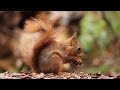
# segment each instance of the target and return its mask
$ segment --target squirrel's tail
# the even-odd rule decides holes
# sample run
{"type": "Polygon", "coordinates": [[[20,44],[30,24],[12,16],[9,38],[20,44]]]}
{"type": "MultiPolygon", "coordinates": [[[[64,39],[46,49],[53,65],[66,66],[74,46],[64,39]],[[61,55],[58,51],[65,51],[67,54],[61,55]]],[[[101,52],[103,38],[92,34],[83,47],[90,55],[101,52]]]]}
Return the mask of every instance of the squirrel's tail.
{"type": "Polygon", "coordinates": [[[45,45],[46,44],[53,39],[53,35],[54,35],[56,31],[53,27],[54,25],[54,21],[50,21],[48,18],[48,17],[40,15],[40,16],[35,17],[37,18],[32,18],[28,20],[25,21],[25,25],[24,30],[30,33],[40,32],[41,33],[40,37],[40,41],[37,42],[39,42],[39,46],[40,44],[45,45]]]}
{"type": "MultiPolygon", "coordinates": [[[[25,31],[30,32],[28,33],[33,33],[37,32],[40,33],[39,40],[36,41],[38,42],[34,45],[33,50],[33,54],[34,54],[32,58],[32,62],[37,64],[36,62],[38,61],[36,61],[38,57],[41,50],[42,49],[47,45],[48,45],[52,42],[50,41],[54,41],[54,37],[53,37],[56,31],[53,27],[54,26],[53,22],[49,21],[46,17],[40,16],[36,17],[38,18],[32,18],[31,20],[27,20],[25,23],[25,28],[24,26],[25,31]]],[[[33,66],[34,68],[38,68],[38,66],[33,66]]]]}
{"type": "Polygon", "coordinates": [[[25,28],[24,26],[25,31],[30,32],[32,33],[41,31],[42,30],[48,31],[52,29],[53,29],[53,28],[55,21],[50,21],[48,17],[47,16],[39,15],[40,16],[36,16],[36,18],[32,18],[25,21],[25,28]]]}

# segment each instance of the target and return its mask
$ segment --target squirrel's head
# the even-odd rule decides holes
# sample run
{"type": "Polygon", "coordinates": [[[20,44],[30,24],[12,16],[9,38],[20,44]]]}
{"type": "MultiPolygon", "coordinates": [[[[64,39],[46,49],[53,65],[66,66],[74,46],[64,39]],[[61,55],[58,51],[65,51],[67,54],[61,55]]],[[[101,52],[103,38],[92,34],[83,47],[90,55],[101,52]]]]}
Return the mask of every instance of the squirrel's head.
{"type": "Polygon", "coordinates": [[[82,57],[83,51],[82,53],[82,48],[78,40],[77,39],[77,32],[74,32],[72,36],[72,37],[69,38],[65,43],[65,54],[68,56],[66,56],[69,60],[69,56],[70,58],[71,56],[76,58],[75,59],[77,58],[77,60],[72,60],[70,61],[76,62],[78,62],[74,64],[78,64],[77,63],[81,65],[82,63],[82,57]]]}

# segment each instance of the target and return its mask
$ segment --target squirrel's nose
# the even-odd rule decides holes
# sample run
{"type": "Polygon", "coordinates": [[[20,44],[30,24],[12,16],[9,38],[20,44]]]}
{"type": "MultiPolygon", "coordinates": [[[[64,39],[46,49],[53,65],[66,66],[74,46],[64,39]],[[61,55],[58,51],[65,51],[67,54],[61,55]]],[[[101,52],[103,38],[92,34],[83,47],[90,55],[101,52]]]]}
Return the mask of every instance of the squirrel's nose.
{"type": "Polygon", "coordinates": [[[73,63],[77,66],[82,66],[83,65],[82,60],[77,61],[79,62],[75,62],[73,63]]]}
{"type": "Polygon", "coordinates": [[[83,65],[83,64],[82,60],[80,60],[78,61],[79,65],[83,65]]]}

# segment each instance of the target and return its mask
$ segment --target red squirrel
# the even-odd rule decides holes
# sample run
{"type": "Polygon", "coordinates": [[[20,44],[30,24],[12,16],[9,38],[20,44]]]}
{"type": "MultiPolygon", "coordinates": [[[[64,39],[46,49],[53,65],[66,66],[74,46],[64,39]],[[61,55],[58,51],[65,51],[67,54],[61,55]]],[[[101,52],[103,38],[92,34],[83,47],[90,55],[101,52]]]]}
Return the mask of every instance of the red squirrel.
{"type": "Polygon", "coordinates": [[[73,63],[77,65],[82,65],[82,60],[81,55],[82,57],[82,51],[81,46],[78,40],[77,39],[77,34],[75,31],[74,34],[67,40],[62,42],[58,42],[57,40],[57,36],[56,34],[57,30],[54,29],[54,23],[46,18],[41,16],[37,16],[36,18],[32,18],[28,20],[25,21],[24,31],[22,32],[25,32],[21,34],[20,41],[19,50],[21,51],[21,55],[26,64],[29,65],[33,72],[38,73],[42,72],[45,73],[58,73],[64,71],[64,64],[69,63],[73,63]]]}

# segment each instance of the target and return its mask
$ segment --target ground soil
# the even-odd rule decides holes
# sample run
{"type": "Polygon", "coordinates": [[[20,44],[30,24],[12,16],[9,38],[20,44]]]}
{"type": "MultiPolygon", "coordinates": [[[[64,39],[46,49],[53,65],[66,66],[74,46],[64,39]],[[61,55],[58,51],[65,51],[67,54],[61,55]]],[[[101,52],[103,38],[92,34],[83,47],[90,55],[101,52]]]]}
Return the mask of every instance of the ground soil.
{"type": "Polygon", "coordinates": [[[98,73],[94,74],[84,74],[83,72],[77,73],[68,73],[64,72],[57,74],[50,73],[48,74],[41,73],[39,74],[35,74],[28,72],[15,73],[3,72],[5,73],[0,73],[0,79],[120,79],[120,76],[111,76],[103,74],[98,73]]]}

